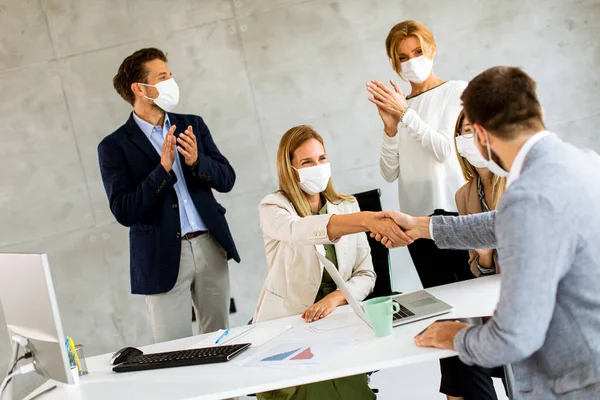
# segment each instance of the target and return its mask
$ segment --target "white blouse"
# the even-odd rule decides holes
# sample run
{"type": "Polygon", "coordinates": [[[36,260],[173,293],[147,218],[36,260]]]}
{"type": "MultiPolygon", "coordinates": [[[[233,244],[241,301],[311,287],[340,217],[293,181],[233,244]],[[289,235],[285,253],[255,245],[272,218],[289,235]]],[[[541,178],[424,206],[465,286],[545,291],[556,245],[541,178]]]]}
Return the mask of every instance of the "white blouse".
{"type": "Polygon", "coordinates": [[[419,216],[432,214],[435,209],[442,209],[456,212],[455,193],[465,182],[456,154],[454,142],[454,128],[459,114],[462,108],[460,97],[467,84],[463,81],[447,81],[442,84],[407,100],[409,107],[400,124],[396,136],[390,137],[384,133],[380,161],[380,170],[384,179],[389,182],[398,181],[398,194],[400,205],[400,210],[406,213],[419,216]]]}

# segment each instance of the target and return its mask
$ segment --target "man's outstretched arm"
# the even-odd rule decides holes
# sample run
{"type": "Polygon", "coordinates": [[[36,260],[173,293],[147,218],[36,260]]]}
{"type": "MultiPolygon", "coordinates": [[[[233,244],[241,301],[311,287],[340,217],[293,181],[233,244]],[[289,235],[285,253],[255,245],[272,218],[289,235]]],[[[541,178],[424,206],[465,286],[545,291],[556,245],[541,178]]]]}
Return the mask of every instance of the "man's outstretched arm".
{"type": "MultiPolygon", "coordinates": [[[[391,218],[414,240],[423,238],[435,240],[437,246],[441,248],[464,249],[487,249],[496,247],[496,238],[494,230],[496,211],[455,217],[449,216],[415,217],[396,211],[384,211],[378,215],[391,218]]],[[[399,245],[380,235],[371,235],[390,248],[399,246],[399,245]]]]}

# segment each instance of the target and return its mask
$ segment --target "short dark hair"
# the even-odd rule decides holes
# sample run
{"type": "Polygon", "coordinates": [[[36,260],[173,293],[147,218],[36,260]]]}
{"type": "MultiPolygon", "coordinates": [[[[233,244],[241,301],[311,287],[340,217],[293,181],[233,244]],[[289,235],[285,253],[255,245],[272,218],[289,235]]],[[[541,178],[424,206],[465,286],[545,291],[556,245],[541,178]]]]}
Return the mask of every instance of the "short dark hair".
{"type": "Polygon", "coordinates": [[[146,83],[148,71],[145,67],[145,63],[157,59],[167,62],[167,57],[165,53],[159,49],[155,48],[144,48],[135,52],[126,58],[121,64],[116,75],[113,77],[113,85],[115,89],[123,99],[134,106],[135,96],[131,88],[131,84],[137,82],[146,83]]]}
{"type": "Polygon", "coordinates": [[[543,122],[542,109],[537,97],[535,81],[519,68],[513,67],[499,66],[488,69],[471,80],[461,96],[465,112],[470,122],[479,124],[489,131],[504,139],[514,138],[518,132],[527,129],[536,129],[543,128],[543,122]]]}

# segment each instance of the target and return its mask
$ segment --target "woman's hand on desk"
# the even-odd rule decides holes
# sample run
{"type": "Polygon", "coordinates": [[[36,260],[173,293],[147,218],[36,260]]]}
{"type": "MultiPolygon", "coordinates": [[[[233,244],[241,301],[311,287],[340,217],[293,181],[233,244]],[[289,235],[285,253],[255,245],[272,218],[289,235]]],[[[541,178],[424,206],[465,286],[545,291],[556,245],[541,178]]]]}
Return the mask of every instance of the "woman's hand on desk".
{"type": "Polygon", "coordinates": [[[424,332],[416,336],[414,340],[415,344],[419,347],[432,347],[440,349],[452,350],[456,350],[454,344],[454,338],[459,331],[470,326],[471,325],[457,321],[455,322],[437,322],[428,327],[424,332]]]}
{"type": "Polygon", "coordinates": [[[340,291],[336,290],[335,292],[331,293],[318,302],[312,305],[302,314],[302,318],[307,322],[312,322],[324,318],[328,315],[332,313],[337,307],[346,303],[346,301],[343,295],[340,291]]]}

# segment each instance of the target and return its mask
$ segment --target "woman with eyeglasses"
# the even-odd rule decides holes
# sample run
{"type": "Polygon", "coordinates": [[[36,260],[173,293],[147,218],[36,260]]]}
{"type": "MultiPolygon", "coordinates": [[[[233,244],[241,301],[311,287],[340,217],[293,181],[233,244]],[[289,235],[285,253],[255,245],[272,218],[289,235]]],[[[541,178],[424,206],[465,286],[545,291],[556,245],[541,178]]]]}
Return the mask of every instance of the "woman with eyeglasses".
{"type": "MultiPolygon", "coordinates": [[[[455,138],[458,160],[467,183],[458,190],[455,197],[458,214],[463,215],[484,212],[495,210],[504,191],[506,184],[506,178],[495,175],[486,167],[487,161],[483,156],[479,144],[474,136],[474,132],[470,123],[462,110],[456,123],[455,138]]],[[[490,249],[469,250],[470,256],[469,261],[471,272],[477,277],[498,273],[497,251],[490,249]]]]}

